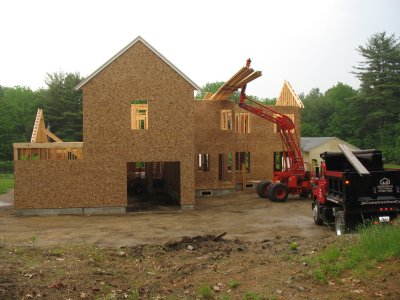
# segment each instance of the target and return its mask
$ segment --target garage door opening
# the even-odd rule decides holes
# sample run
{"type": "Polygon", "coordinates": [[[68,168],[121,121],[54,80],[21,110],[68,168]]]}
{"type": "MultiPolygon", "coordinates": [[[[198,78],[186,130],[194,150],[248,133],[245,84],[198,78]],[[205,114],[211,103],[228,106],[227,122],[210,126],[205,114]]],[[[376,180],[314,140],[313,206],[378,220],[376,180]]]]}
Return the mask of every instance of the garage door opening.
{"type": "Polygon", "coordinates": [[[153,210],[169,210],[180,209],[181,192],[180,191],[180,162],[127,162],[127,212],[153,210]]]}

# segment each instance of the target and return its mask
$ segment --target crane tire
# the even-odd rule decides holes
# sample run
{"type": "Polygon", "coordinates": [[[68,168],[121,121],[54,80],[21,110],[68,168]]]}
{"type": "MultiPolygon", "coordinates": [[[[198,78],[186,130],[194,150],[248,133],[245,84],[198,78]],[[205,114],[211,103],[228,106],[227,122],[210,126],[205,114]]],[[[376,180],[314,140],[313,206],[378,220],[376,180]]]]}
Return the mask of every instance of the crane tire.
{"type": "Polygon", "coordinates": [[[262,182],[258,183],[256,190],[258,195],[262,198],[267,198],[268,196],[268,187],[271,183],[271,181],[266,180],[264,181],[260,181],[262,182]]]}
{"type": "Polygon", "coordinates": [[[268,196],[272,202],[284,202],[287,200],[289,192],[288,188],[285,184],[278,182],[274,183],[271,183],[269,187],[268,188],[268,196]]]}

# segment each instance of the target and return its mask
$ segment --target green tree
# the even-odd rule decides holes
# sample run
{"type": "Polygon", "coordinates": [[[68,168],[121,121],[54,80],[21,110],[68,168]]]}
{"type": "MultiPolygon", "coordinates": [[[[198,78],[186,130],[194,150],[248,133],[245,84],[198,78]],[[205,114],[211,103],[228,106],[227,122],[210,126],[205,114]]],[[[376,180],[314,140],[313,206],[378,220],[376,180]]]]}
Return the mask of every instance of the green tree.
{"type": "Polygon", "coordinates": [[[354,74],[360,79],[361,83],[359,94],[354,98],[352,110],[357,112],[355,120],[357,127],[355,134],[360,141],[363,148],[382,148],[385,158],[389,161],[400,161],[400,157],[397,150],[400,146],[396,135],[400,120],[400,46],[399,39],[392,35],[387,35],[385,32],[373,34],[368,40],[365,46],[359,46],[357,50],[364,60],[354,67],[354,74]]]}
{"type": "Polygon", "coordinates": [[[68,73],[60,72],[58,73],[48,74],[45,81],[47,88],[39,91],[42,106],[43,104],[46,126],[50,126],[50,130],[58,136],[64,141],[82,141],[82,90],[75,91],[74,88],[82,79],[78,73],[68,73]]]}
{"type": "Polygon", "coordinates": [[[225,83],[222,81],[219,81],[215,82],[209,82],[204,85],[201,89],[202,90],[198,91],[195,97],[197,99],[203,99],[207,92],[209,92],[213,94],[217,92],[217,90],[225,83]]]}
{"type": "Polygon", "coordinates": [[[39,104],[37,95],[29,88],[16,86],[12,88],[4,87],[1,88],[0,99],[0,160],[12,160],[13,150],[12,144],[15,142],[26,142],[30,141],[34,121],[39,104]]]}
{"type": "Polygon", "coordinates": [[[301,95],[305,107],[302,112],[302,136],[325,136],[325,130],[328,126],[331,115],[332,115],[333,109],[332,105],[327,101],[326,97],[322,94],[318,88],[314,88],[306,95],[301,95]]]}
{"type": "Polygon", "coordinates": [[[353,99],[357,94],[356,90],[355,90],[350,86],[340,82],[334,86],[326,91],[324,95],[326,100],[330,104],[333,109],[333,112],[329,119],[328,125],[324,132],[328,136],[335,136],[350,142],[354,142],[354,133],[355,123],[354,112],[350,109],[353,99]]]}

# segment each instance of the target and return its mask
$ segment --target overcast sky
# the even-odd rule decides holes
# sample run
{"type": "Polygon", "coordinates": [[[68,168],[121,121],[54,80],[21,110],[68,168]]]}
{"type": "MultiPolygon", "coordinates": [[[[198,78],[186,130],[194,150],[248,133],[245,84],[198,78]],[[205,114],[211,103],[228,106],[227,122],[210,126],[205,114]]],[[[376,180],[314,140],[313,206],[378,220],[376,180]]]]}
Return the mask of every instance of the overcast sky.
{"type": "Polygon", "coordinates": [[[359,83],[350,72],[361,59],[355,49],[374,33],[383,31],[400,36],[400,0],[294,0],[268,1],[204,0],[200,1],[178,0],[105,1],[65,0],[1,0],[0,5],[0,86],[28,86],[34,89],[45,86],[45,74],[60,71],[77,72],[86,77],[139,35],[146,40],[196,83],[201,86],[208,82],[225,81],[241,67],[249,56],[253,62],[253,68],[263,71],[263,76],[250,84],[246,92],[261,97],[277,97],[285,78],[291,83],[296,92],[309,92],[311,88],[318,87],[324,91],[340,81],[358,88],[359,83]]]}

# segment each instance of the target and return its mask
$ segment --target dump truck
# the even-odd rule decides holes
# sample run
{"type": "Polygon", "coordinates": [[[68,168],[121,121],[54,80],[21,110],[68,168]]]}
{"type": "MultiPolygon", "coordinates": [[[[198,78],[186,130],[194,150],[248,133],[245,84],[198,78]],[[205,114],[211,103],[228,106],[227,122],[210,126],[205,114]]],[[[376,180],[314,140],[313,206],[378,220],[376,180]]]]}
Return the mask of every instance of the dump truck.
{"type": "Polygon", "coordinates": [[[313,198],[312,209],[315,225],[332,224],[338,236],[356,229],[357,225],[363,222],[375,224],[382,223],[392,223],[398,216],[400,212],[400,170],[390,169],[384,169],[381,150],[369,150],[351,151],[344,145],[339,145],[341,152],[325,152],[320,155],[323,160],[321,164],[321,170],[316,171],[318,179],[314,185],[312,193],[313,198]]]}

